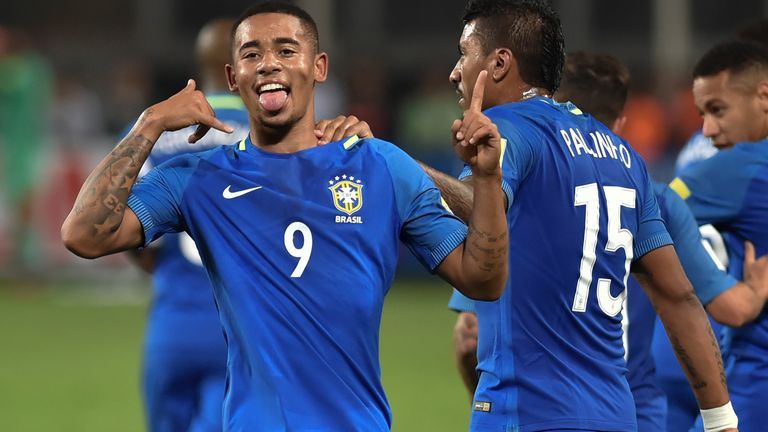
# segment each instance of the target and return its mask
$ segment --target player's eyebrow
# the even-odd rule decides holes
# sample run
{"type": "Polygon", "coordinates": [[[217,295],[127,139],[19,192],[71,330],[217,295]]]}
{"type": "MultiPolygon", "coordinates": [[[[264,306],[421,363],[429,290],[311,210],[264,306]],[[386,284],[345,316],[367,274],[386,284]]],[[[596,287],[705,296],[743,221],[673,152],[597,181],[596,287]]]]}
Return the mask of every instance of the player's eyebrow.
{"type": "MultiPolygon", "coordinates": [[[[272,43],[276,45],[282,45],[286,44],[298,46],[301,44],[295,39],[288,37],[278,37],[274,39],[273,38],[272,43]]],[[[243,52],[242,51],[249,48],[260,48],[262,45],[260,41],[256,40],[252,40],[242,44],[237,51],[243,52]]]]}

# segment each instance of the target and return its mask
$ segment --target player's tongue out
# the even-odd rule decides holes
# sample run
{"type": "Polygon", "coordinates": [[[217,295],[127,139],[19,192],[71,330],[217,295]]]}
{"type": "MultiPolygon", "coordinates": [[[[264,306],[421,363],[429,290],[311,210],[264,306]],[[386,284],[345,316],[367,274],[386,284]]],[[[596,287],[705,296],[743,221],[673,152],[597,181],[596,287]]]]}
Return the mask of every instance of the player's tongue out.
{"type": "Polygon", "coordinates": [[[284,85],[275,83],[261,85],[258,90],[260,104],[266,111],[275,112],[283,108],[287,100],[288,90],[284,85]]]}
{"type": "Polygon", "coordinates": [[[259,96],[259,100],[263,108],[268,111],[278,111],[283,108],[287,100],[287,92],[284,90],[279,90],[275,91],[262,92],[259,96]]]}

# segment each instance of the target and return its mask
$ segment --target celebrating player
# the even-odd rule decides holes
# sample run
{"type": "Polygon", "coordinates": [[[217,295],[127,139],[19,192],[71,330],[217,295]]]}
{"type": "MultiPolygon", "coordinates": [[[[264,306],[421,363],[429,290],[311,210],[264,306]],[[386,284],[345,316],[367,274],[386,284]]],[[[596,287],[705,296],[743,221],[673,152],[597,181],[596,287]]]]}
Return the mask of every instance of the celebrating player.
{"type": "MultiPolygon", "coordinates": [[[[559,20],[549,6],[539,1],[469,1],[465,15],[465,27],[459,43],[460,58],[451,74],[464,107],[480,71],[489,75],[483,107],[506,141],[502,161],[504,188],[509,201],[510,281],[500,301],[476,303],[479,324],[478,358],[480,377],[473,404],[471,430],[550,430],[571,429],[636,431],[634,403],[624,373],[621,314],[630,267],[647,291],[689,373],[688,377],[711,426],[723,416],[727,422],[717,424],[719,430],[732,430],[737,425],[723,378],[719,352],[704,312],[682,270],[663,223],[643,161],[622,139],[571,104],[558,104],[549,97],[558,87],[564,59],[562,33],[559,20]]],[[[460,182],[430,170],[457,216],[471,216],[472,192],[477,193],[482,186],[460,182]]],[[[464,127],[454,126],[454,139],[461,143],[466,140],[464,127]]],[[[475,177],[465,170],[463,177],[473,183],[475,177]]]]}
{"type": "MultiPolygon", "coordinates": [[[[684,269],[701,301],[711,315],[724,322],[731,322],[735,317],[754,318],[760,311],[768,294],[768,256],[755,261],[753,248],[749,248],[751,255],[745,257],[745,265],[750,271],[744,275],[748,280],[739,282],[718,268],[705,247],[696,223],[686,205],[666,184],[654,182],[653,188],[662,214],[684,269]]],[[[638,430],[647,432],[668,430],[665,420],[667,408],[665,395],[656,383],[654,361],[650,351],[656,315],[650,302],[634,278],[630,277],[627,290],[627,302],[624,308],[622,321],[628,372],[627,377],[635,402],[638,430]]],[[[626,119],[622,114],[628,91],[629,74],[625,67],[611,56],[578,52],[567,55],[561,86],[553,97],[560,102],[571,101],[582,111],[592,115],[618,135],[626,119]]],[[[459,369],[466,382],[475,382],[468,388],[474,393],[477,377],[473,361],[477,336],[473,302],[454,292],[449,307],[460,312],[454,332],[459,369]]]]}
{"type": "MultiPolygon", "coordinates": [[[[742,41],[723,43],[711,49],[700,59],[694,69],[693,93],[696,104],[703,117],[703,133],[719,146],[730,147],[686,170],[670,185],[687,203],[699,224],[711,223],[728,237],[729,273],[738,279],[747,274],[742,264],[745,254],[742,244],[747,240],[753,242],[758,255],[768,253],[768,209],[765,198],[768,187],[768,142],[764,139],[768,134],[768,49],[761,45],[742,41]]],[[[768,355],[768,313],[764,308],[754,321],[739,328],[727,329],[723,350],[726,355],[726,372],[734,406],[739,413],[741,425],[744,431],[763,430],[768,422],[768,414],[762,402],[768,387],[768,355]]]]}
{"type": "Polygon", "coordinates": [[[292,430],[377,431],[390,429],[391,415],[380,381],[378,335],[383,299],[394,276],[399,239],[427,266],[472,298],[490,300],[499,298],[507,276],[507,232],[501,188],[500,139],[497,130],[479,110],[483,82],[478,83],[477,100],[463,121],[472,129],[462,153],[482,191],[476,194],[469,229],[443,206],[439,192],[415,162],[396,147],[375,139],[350,139],[319,146],[314,131],[313,86],[325,80],[329,57],[320,51],[316,24],[304,10],[288,4],[268,1],[247,9],[234,25],[233,62],[227,66],[229,89],[239,92],[249,113],[250,135],[238,144],[175,158],[153,169],[134,186],[139,168],[162,132],[200,123],[189,142],[197,141],[210,128],[231,132],[231,128],[217,119],[192,80],[181,92],[145,110],[130,133],[90,175],[61,230],[65,245],[80,256],[96,257],[150,243],[164,233],[185,231],[194,239],[212,284],[228,346],[228,379],[224,407],[225,430],[292,430]]]}

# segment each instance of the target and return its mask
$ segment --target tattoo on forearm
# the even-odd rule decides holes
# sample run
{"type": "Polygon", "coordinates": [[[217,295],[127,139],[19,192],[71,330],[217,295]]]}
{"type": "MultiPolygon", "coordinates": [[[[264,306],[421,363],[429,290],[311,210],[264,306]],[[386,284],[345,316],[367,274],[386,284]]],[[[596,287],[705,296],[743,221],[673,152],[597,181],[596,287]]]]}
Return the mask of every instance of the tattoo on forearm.
{"type": "Polygon", "coordinates": [[[498,243],[503,241],[505,245],[507,241],[507,231],[495,234],[491,234],[476,229],[470,225],[468,235],[468,241],[465,250],[474,261],[478,262],[481,270],[485,272],[493,272],[500,266],[505,264],[506,258],[506,246],[499,247],[498,243]]]}
{"type": "Polygon", "coordinates": [[[709,331],[710,343],[712,348],[715,353],[716,358],[715,359],[719,369],[721,384],[723,388],[727,389],[727,383],[725,374],[723,361],[717,340],[717,339],[712,330],[709,326],[709,331]]]}
{"type": "Polygon", "coordinates": [[[691,385],[695,390],[701,389],[707,386],[706,381],[700,378],[691,358],[683,347],[678,338],[671,335],[670,340],[682,366],[687,370],[688,374],[691,378],[691,385]]]}
{"type": "Polygon", "coordinates": [[[95,234],[103,234],[117,229],[122,221],[131,187],[135,182],[141,167],[152,148],[153,142],[141,135],[135,135],[131,134],[115,147],[110,154],[89,177],[75,203],[74,211],[76,215],[81,216],[86,213],[84,221],[91,226],[95,234]]]}

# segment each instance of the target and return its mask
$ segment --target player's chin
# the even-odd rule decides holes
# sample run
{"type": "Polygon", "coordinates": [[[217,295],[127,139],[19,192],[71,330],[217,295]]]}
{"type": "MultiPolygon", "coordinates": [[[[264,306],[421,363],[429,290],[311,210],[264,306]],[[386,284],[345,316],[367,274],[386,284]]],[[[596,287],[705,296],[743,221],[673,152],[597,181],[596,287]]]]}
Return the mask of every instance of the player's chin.
{"type": "Polygon", "coordinates": [[[270,115],[266,115],[261,117],[261,124],[267,127],[275,129],[280,129],[285,128],[295,123],[289,113],[285,111],[281,111],[281,112],[270,115]]]}

